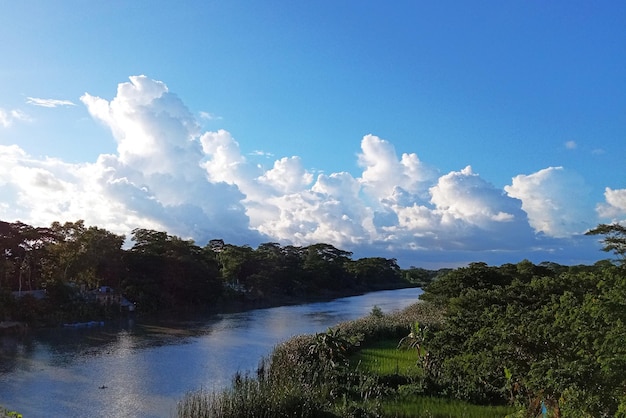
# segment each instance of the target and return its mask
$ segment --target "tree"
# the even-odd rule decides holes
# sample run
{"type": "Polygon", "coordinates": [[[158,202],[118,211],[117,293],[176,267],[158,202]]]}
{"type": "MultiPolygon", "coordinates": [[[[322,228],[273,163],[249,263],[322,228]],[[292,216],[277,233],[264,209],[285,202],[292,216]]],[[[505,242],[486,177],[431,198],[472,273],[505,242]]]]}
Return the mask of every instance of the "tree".
{"type": "Polygon", "coordinates": [[[26,289],[31,290],[39,289],[41,285],[41,277],[48,245],[56,240],[55,234],[48,228],[38,228],[19,222],[9,223],[0,221],[0,287],[16,290],[26,289]]]}
{"type": "Polygon", "coordinates": [[[347,251],[341,250],[329,244],[319,243],[306,247],[303,268],[307,275],[309,280],[308,285],[318,289],[326,289],[335,290],[345,288],[349,285],[350,276],[346,269],[347,265],[351,260],[352,253],[347,251]]]}
{"type": "Polygon", "coordinates": [[[602,250],[606,252],[613,252],[618,258],[619,263],[623,265],[626,264],[626,227],[617,223],[611,224],[601,224],[585,233],[585,235],[602,235],[605,237],[600,240],[603,244],[602,250]]]}
{"type": "Polygon", "coordinates": [[[62,225],[55,221],[50,228],[56,235],[56,241],[49,246],[49,253],[53,261],[47,270],[48,280],[59,280],[65,283],[73,283],[83,286],[88,289],[95,289],[104,283],[108,285],[118,285],[121,271],[122,246],[126,237],[97,227],[85,227],[83,219],[75,222],[67,222],[62,225]]]}
{"type": "Polygon", "coordinates": [[[221,294],[222,287],[218,279],[218,267],[215,253],[209,248],[200,248],[191,240],[185,240],[164,232],[145,229],[134,229],[132,239],[136,244],[123,256],[128,271],[124,283],[124,293],[137,303],[143,311],[153,311],[161,309],[177,309],[204,305],[212,301],[221,294]]]}
{"type": "Polygon", "coordinates": [[[442,328],[434,332],[425,342],[429,357],[428,374],[441,394],[475,402],[493,403],[518,400],[527,406],[529,414],[537,413],[542,401],[554,416],[613,416],[622,402],[626,401],[624,390],[626,383],[623,372],[626,368],[626,295],[626,276],[623,268],[613,265],[600,265],[583,269],[573,268],[556,275],[537,275],[542,271],[525,260],[513,269],[513,265],[505,266],[506,276],[517,270],[508,284],[492,274],[486,274],[488,269],[502,273],[502,268],[476,265],[472,272],[466,269],[447,276],[448,286],[428,287],[426,293],[435,290],[438,296],[451,295],[445,299],[446,319],[442,328]]]}
{"type": "Polygon", "coordinates": [[[378,287],[385,288],[402,283],[402,275],[395,259],[388,259],[380,257],[363,258],[347,263],[346,267],[354,276],[358,284],[373,288],[378,287]]]}

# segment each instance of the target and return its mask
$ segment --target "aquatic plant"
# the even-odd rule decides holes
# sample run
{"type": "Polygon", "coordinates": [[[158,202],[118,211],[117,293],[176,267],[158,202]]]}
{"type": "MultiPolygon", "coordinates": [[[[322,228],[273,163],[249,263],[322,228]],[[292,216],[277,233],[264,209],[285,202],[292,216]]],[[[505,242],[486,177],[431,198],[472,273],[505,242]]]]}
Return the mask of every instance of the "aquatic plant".
{"type": "Polygon", "coordinates": [[[15,411],[12,411],[2,406],[0,406],[0,418],[23,418],[23,415],[15,411]]]}

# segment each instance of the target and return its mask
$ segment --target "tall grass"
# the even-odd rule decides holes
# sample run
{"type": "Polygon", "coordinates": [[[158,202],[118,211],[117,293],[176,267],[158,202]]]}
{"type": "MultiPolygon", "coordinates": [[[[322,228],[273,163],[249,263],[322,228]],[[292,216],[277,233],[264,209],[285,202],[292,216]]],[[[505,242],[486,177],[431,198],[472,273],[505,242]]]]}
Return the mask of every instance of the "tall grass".
{"type": "Polygon", "coordinates": [[[518,412],[516,408],[504,406],[480,406],[469,404],[464,402],[440,398],[427,397],[416,395],[410,395],[387,401],[382,404],[382,413],[384,417],[405,418],[413,417],[434,418],[502,418],[518,412]]]}
{"type": "Polygon", "coordinates": [[[320,417],[325,416],[324,407],[316,402],[316,398],[306,394],[293,387],[269,384],[265,381],[245,376],[238,376],[230,389],[219,393],[200,390],[186,395],[184,399],[178,403],[178,417],[202,417],[239,418],[243,417],[260,418],[289,417],[299,418],[320,417]]]}

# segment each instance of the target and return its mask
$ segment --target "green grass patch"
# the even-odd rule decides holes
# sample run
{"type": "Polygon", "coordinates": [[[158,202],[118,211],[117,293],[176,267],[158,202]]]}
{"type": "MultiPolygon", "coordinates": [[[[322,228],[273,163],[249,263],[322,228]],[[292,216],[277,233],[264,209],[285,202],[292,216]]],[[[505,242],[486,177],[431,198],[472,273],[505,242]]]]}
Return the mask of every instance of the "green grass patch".
{"type": "Polygon", "coordinates": [[[417,350],[397,349],[398,341],[389,339],[375,342],[364,347],[358,352],[350,358],[351,365],[363,371],[369,372],[381,376],[398,375],[405,376],[413,376],[421,374],[421,369],[418,364],[418,355],[417,350]]]}
{"type": "Polygon", "coordinates": [[[383,416],[400,418],[411,417],[438,418],[501,418],[517,413],[518,409],[506,406],[482,406],[469,404],[464,402],[440,398],[427,397],[415,395],[408,395],[382,402],[382,406],[383,416]]]}

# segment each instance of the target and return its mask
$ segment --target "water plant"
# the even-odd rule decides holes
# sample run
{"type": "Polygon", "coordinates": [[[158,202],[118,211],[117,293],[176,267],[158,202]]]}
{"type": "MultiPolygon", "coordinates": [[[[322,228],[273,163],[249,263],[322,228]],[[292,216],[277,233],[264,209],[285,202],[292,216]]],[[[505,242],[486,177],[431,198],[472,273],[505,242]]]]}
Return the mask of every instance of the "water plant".
{"type": "Polygon", "coordinates": [[[19,413],[16,411],[12,411],[2,406],[0,406],[0,418],[23,418],[23,415],[19,413]]]}

